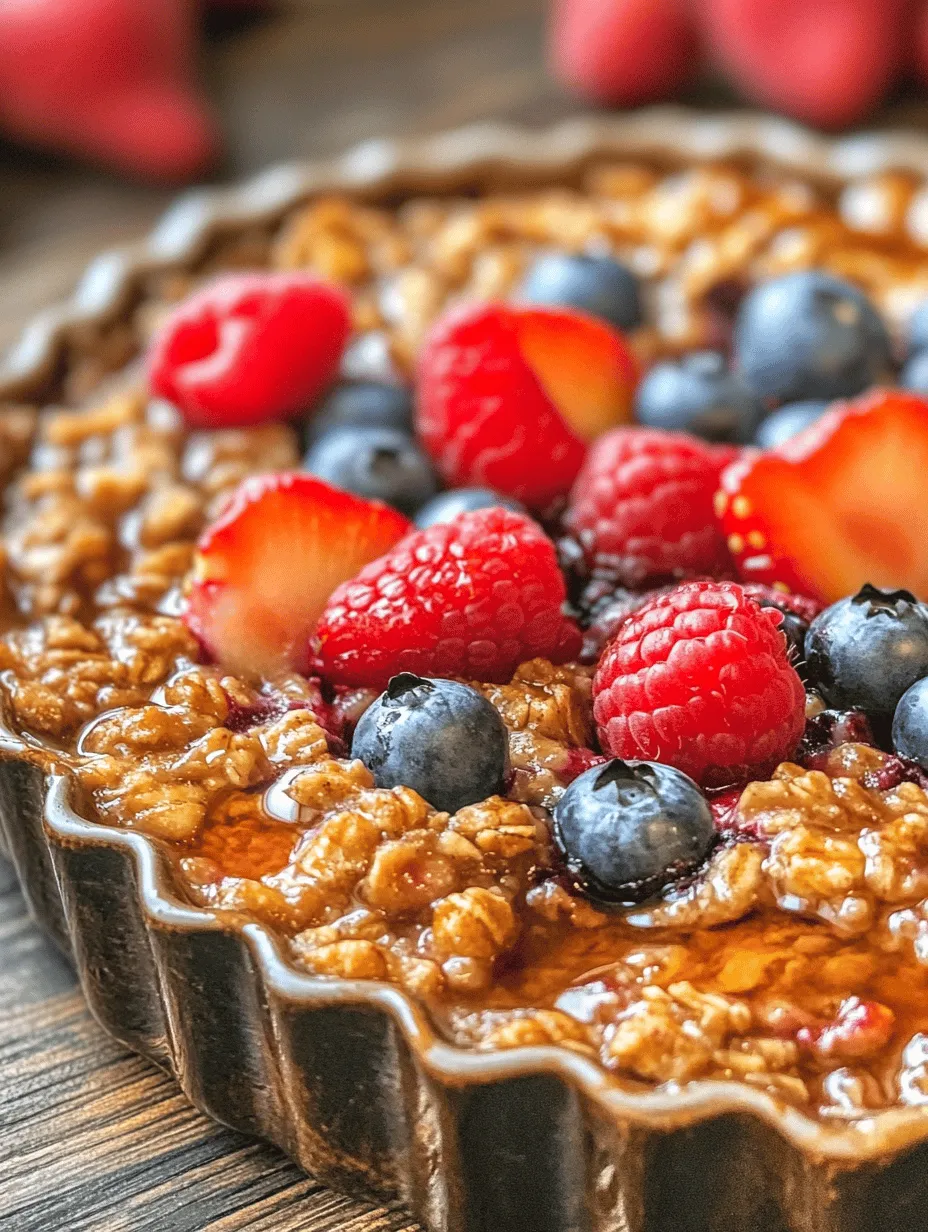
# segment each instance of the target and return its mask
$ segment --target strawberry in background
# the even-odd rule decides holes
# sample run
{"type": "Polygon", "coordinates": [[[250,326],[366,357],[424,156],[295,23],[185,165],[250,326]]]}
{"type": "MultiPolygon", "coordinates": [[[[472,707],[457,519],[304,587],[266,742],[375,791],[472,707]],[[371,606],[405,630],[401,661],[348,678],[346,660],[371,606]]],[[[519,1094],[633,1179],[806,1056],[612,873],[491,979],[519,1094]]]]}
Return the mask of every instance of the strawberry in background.
{"type": "Polygon", "coordinates": [[[820,127],[833,128],[860,122],[879,104],[897,78],[909,72],[928,85],[928,2],[922,0],[729,0],[553,0],[550,58],[555,72],[564,83],[594,101],[625,106],[674,97],[700,67],[700,59],[724,72],[748,100],[820,127]]]}
{"type": "MultiPolygon", "coordinates": [[[[216,121],[195,77],[195,52],[200,0],[14,0],[0,0],[0,128],[20,141],[73,154],[149,180],[183,180],[204,171],[218,156],[220,139],[216,121]]],[[[263,7],[254,0],[222,0],[232,8],[263,7]]]]}

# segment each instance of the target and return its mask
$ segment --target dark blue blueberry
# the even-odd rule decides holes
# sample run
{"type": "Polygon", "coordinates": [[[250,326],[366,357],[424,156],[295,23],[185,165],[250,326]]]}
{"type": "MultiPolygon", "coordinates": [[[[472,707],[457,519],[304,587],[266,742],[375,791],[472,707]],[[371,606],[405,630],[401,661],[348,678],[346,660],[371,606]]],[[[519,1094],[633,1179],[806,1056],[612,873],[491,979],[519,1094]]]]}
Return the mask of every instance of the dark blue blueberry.
{"type": "Polygon", "coordinates": [[[520,513],[526,513],[525,508],[521,503],[510,497],[503,496],[487,488],[459,488],[440,493],[427,502],[418,512],[414,520],[419,528],[425,528],[434,524],[450,522],[460,514],[489,507],[500,507],[520,513]]]}
{"type": "Polygon", "coordinates": [[[398,386],[370,381],[360,381],[340,384],[330,391],[306,423],[306,442],[310,444],[336,427],[347,426],[389,427],[412,433],[412,395],[408,389],[398,386]]]}
{"type": "Polygon", "coordinates": [[[775,411],[762,421],[756,433],[755,443],[766,450],[776,448],[820,418],[830,404],[824,400],[809,400],[787,404],[775,411]]]}
{"type": "Polygon", "coordinates": [[[900,373],[899,384],[902,388],[922,394],[928,394],[928,349],[914,354],[907,360],[900,373]]]}
{"type": "Polygon", "coordinates": [[[860,709],[873,719],[889,721],[903,693],[915,682],[928,674],[928,608],[906,590],[882,590],[867,584],[856,595],[841,600],[820,613],[811,624],[805,640],[806,673],[810,681],[831,707],[841,710],[860,709]]]}
{"type": "Polygon", "coordinates": [[[928,678],[923,678],[910,686],[901,698],[896,708],[892,726],[892,741],[895,752],[903,757],[914,761],[924,769],[928,769],[928,678]]]}
{"type": "Polygon", "coordinates": [[[351,748],[352,756],[361,760],[373,774],[377,787],[389,788],[401,785],[411,788],[436,809],[450,813],[503,791],[508,770],[508,733],[496,709],[479,692],[463,684],[444,679],[427,679],[405,672],[392,678],[385,692],[367,709],[356,727],[351,748]]]}
{"type": "Polygon", "coordinates": [[[438,481],[430,462],[409,434],[399,429],[383,427],[344,426],[335,428],[313,444],[304,458],[304,469],[340,488],[366,498],[381,500],[410,516],[437,492],[438,481]]]}
{"type": "Polygon", "coordinates": [[[785,275],[756,287],[746,296],[736,319],[734,346],[737,366],[755,393],[763,399],[781,402],[848,397],[886,380],[891,370],[890,342],[884,322],[868,299],[854,285],[820,271],[804,271],[785,275]]]}
{"type": "Polygon", "coordinates": [[[660,763],[614,760],[588,770],[571,783],[554,809],[554,834],[574,884],[589,897],[603,904],[639,903],[700,864],[709,851],[715,836],[710,807],[697,785],[681,771],[660,763]]]}
{"type": "Polygon", "coordinates": [[[548,253],[539,257],[528,271],[520,290],[520,298],[530,303],[560,305],[576,308],[601,318],[617,328],[628,331],[638,328],[643,321],[638,280],[628,268],[611,257],[561,253],[548,253]]]}
{"type": "Polygon", "coordinates": [[[712,441],[735,441],[746,443],[751,442],[766,409],[738,376],[730,371],[723,355],[716,351],[693,352],[677,361],[662,361],[653,366],[641,382],[636,394],[635,411],[637,421],[648,427],[688,432],[712,441]]]}
{"type": "Polygon", "coordinates": [[[928,350],[928,299],[925,299],[916,309],[910,319],[907,332],[907,354],[911,356],[917,353],[928,350]]]}

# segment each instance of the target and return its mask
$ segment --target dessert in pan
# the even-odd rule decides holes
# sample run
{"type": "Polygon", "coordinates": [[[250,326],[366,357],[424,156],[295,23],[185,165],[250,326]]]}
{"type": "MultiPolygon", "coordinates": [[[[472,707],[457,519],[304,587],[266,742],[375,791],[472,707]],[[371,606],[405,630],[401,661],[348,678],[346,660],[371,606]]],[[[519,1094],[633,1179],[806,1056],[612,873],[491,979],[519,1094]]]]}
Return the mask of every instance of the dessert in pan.
{"type": "Polygon", "coordinates": [[[296,204],[263,233],[229,241],[195,269],[154,276],[107,352],[66,367],[56,404],[9,406],[2,422],[6,495],[2,685],[15,764],[66,778],[81,818],[151,839],[179,900],[235,928],[261,924],[294,970],[319,979],[395,985],[422,1008],[437,1038],[477,1056],[552,1045],[597,1066],[622,1093],[682,1093],[701,1079],[740,1084],[824,1127],[851,1127],[928,1103],[928,528],[922,478],[928,469],[928,261],[919,240],[916,177],[887,172],[830,189],[764,163],[673,166],[615,155],[592,159],[571,183],[416,195],[379,204],[332,194],[296,204]]]}

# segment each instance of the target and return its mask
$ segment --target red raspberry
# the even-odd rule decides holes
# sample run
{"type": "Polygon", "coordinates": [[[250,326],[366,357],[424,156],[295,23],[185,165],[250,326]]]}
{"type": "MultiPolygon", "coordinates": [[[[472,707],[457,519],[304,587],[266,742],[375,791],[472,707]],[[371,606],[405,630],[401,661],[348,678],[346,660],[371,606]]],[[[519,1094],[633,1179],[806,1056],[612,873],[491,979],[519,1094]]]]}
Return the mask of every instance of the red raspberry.
{"type": "Polygon", "coordinates": [[[151,392],[177,405],[189,425],[198,428],[240,427],[288,417],[309,407],[336,375],[350,329],[350,302],[341,290],[303,272],[228,274],[212,281],[174,310],[154,341],[148,361],[151,392]]]}
{"type": "Polygon", "coordinates": [[[707,444],[691,436],[641,428],[620,428],[603,435],[592,447],[574,485],[564,523],[582,545],[591,569],[629,587],[639,587],[651,580],[731,572],[733,565],[712,504],[721,472],[732,458],[732,450],[707,444]]]}
{"type": "Polygon", "coordinates": [[[537,656],[561,663],[577,656],[580,646],[579,630],[561,611],[567,593],[552,544],[533,520],[498,507],[478,510],[407,536],[383,557],[371,563],[333,593],[317,625],[317,662],[322,675],[338,683],[383,688],[394,674],[408,670],[425,676],[456,677],[498,682],[508,681],[519,663],[537,656]]]}
{"type": "Polygon", "coordinates": [[[720,787],[769,775],[777,764],[793,754],[804,728],[805,696],[803,686],[789,659],[779,626],[783,617],[775,608],[762,608],[736,583],[704,581],[686,583],[656,598],[625,621],[602,658],[593,684],[594,714],[603,748],[619,758],[654,760],[675,766],[706,787],[720,787]]]}

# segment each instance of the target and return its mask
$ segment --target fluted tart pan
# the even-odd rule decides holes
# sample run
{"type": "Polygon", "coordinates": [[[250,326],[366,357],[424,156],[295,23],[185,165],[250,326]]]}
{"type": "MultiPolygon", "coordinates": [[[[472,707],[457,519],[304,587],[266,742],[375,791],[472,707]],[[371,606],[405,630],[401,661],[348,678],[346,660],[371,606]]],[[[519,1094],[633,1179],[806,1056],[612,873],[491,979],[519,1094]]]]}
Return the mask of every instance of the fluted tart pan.
{"type": "MultiPolygon", "coordinates": [[[[681,1092],[630,1093],[589,1058],[553,1045],[479,1054],[444,1042],[414,999],[394,986],[308,976],[289,965],[275,936],[254,921],[187,905],[158,841],[82,819],[74,783],[66,772],[46,775],[27,759],[21,739],[6,730],[0,764],[0,842],[13,861],[33,916],[73,960],[91,1010],[110,1035],[171,1071],[195,1106],[228,1126],[273,1141],[309,1172],[338,1188],[407,1206],[430,1232],[858,1232],[928,1229],[928,1111],[896,1108],[849,1124],[823,1123],[745,1083],[694,1081],[681,1092]]],[[[671,167],[724,158],[773,165],[834,186],[861,174],[899,169],[928,180],[928,142],[899,133],[830,141],[762,116],[708,116],[664,108],[619,119],[582,119],[542,132],[487,125],[426,139],[370,142],[332,162],[278,167],[235,189],[198,191],[180,200],[147,241],[97,258],[70,302],[37,318],[0,371],[0,401],[53,399],[69,366],[81,362],[133,310],[153,273],[194,271],[215,242],[274,222],[301,202],[333,189],[371,202],[413,194],[565,180],[598,155],[649,157],[671,167]]]]}

